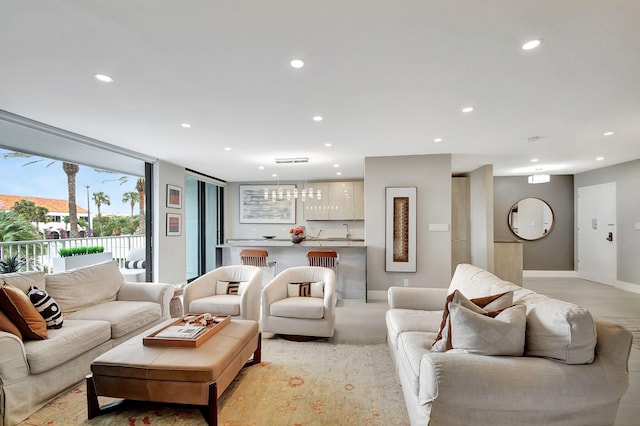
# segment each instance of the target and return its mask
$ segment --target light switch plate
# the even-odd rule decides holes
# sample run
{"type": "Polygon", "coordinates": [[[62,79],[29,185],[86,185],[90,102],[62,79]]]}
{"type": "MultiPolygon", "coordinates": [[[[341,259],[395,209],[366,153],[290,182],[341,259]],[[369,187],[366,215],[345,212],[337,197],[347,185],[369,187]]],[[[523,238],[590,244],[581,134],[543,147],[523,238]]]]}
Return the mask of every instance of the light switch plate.
{"type": "Polygon", "coordinates": [[[428,226],[428,230],[431,232],[448,232],[449,230],[449,224],[429,224],[428,226]]]}

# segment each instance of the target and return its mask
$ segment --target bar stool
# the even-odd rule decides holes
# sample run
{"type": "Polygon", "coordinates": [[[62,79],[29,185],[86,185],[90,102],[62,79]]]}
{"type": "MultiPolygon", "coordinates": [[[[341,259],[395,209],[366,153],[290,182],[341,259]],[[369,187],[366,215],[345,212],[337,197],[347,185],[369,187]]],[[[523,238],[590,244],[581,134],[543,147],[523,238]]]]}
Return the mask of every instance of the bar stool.
{"type": "Polygon", "coordinates": [[[334,270],[336,275],[336,302],[341,295],[342,295],[341,280],[339,273],[339,254],[334,250],[309,250],[306,255],[309,266],[316,266],[330,268],[334,270]]]}
{"type": "Polygon", "coordinates": [[[275,277],[277,274],[277,261],[267,261],[268,254],[267,250],[261,249],[243,249],[240,253],[241,264],[255,266],[269,269],[273,267],[273,276],[275,277]]]}

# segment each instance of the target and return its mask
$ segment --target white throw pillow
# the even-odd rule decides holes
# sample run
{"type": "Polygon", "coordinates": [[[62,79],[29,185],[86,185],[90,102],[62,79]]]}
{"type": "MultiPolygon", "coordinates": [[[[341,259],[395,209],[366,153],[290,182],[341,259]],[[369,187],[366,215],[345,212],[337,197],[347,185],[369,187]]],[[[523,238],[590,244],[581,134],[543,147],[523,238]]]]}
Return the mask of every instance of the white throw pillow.
{"type": "Polygon", "coordinates": [[[324,298],[324,285],[323,281],[319,281],[315,282],[309,282],[289,283],[287,288],[288,292],[288,297],[311,297],[324,298]]]}
{"type": "Polygon", "coordinates": [[[216,294],[219,295],[225,294],[234,295],[242,295],[243,292],[246,286],[247,282],[239,281],[225,281],[217,280],[216,289],[216,294]]]}
{"type": "Polygon", "coordinates": [[[445,304],[441,326],[435,341],[430,350],[437,352],[444,352],[452,348],[449,336],[450,327],[449,318],[449,312],[448,308],[450,303],[457,303],[475,312],[482,314],[489,312],[496,311],[509,307],[513,304],[513,291],[473,299],[469,299],[462,294],[459,290],[456,290],[448,296],[445,304]]]}
{"type": "Polygon", "coordinates": [[[468,353],[480,355],[487,355],[522,356],[524,351],[526,324],[526,307],[522,305],[515,305],[503,310],[494,318],[484,314],[478,313],[457,303],[449,303],[451,329],[450,330],[453,349],[462,350],[468,353]]]}

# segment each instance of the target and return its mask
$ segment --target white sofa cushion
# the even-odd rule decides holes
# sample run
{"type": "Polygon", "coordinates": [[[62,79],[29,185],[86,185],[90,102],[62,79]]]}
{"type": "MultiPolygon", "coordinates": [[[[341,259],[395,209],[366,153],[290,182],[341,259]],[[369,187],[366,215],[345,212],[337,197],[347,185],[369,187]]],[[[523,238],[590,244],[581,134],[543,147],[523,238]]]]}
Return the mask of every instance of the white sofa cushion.
{"type": "Polygon", "coordinates": [[[31,271],[29,272],[19,272],[3,274],[0,274],[0,284],[4,281],[8,284],[20,289],[26,294],[27,294],[30,287],[35,286],[43,290],[46,288],[45,275],[43,272],[37,271],[31,271]]]}
{"type": "Polygon", "coordinates": [[[398,374],[402,375],[406,380],[402,381],[403,385],[409,382],[409,390],[417,396],[419,391],[421,357],[425,354],[431,352],[430,348],[436,338],[436,333],[432,332],[420,332],[414,331],[412,332],[405,332],[401,333],[398,339],[398,374]]]}
{"type": "Polygon", "coordinates": [[[443,311],[429,311],[413,309],[402,309],[398,308],[388,310],[385,315],[388,337],[393,345],[393,347],[398,347],[398,338],[400,334],[409,331],[417,331],[437,333],[439,329],[438,327],[442,318],[443,311]]]}
{"type": "Polygon", "coordinates": [[[88,307],[68,315],[66,319],[85,320],[101,320],[109,323],[111,330],[111,338],[116,339],[155,321],[159,320],[162,316],[160,304],[152,302],[138,301],[110,301],[88,307]]]}
{"type": "Polygon", "coordinates": [[[89,266],[78,268],[68,271],[45,275],[46,291],[57,301],[65,315],[69,314],[87,307],[104,302],[116,300],[116,295],[124,281],[117,264],[111,260],[89,266]]]}
{"type": "Polygon", "coordinates": [[[208,296],[192,300],[189,305],[188,311],[194,313],[210,313],[218,315],[229,315],[236,316],[240,315],[240,301],[241,296],[235,295],[220,294],[216,295],[208,296]]]}
{"type": "Polygon", "coordinates": [[[110,324],[106,321],[93,320],[89,321],[66,319],[62,328],[49,330],[49,339],[38,341],[25,341],[24,346],[31,375],[47,371],[68,361],[109,340],[111,336],[110,324]]]}
{"type": "Polygon", "coordinates": [[[324,317],[324,300],[316,297],[291,297],[273,302],[270,306],[270,315],[280,317],[307,319],[320,319],[324,317]]]}
{"type": "Polygon", "coordinates": [[[454,350],[463,350],[468,353],[479,355],[486,355],[493,356],[497,355],[522,356],[524,351],[526,320],[526,307],[522,305],[515,305],[501,311],[494,318],[484,313],[479,313],[460,304],[451,302],[449,306],[451,328],[450,329],[451,343],[454,350]]]}
{"type": "Polygon", "coordinates": [[[527,319],[525,345],[525,356],[534,356],[550,358],[569,364],[578,364],[591,363],[595,357],[596,333],[595,324],[589,311],[577,305],[549,298],[500,279],[487,271],[475,266],[467,264],[459,264],[451,281],[450,292],[458,288],[467,297],[472,298],[504,291],[514,290],[514,302],[525,303],[527,312],[527,319]]]}

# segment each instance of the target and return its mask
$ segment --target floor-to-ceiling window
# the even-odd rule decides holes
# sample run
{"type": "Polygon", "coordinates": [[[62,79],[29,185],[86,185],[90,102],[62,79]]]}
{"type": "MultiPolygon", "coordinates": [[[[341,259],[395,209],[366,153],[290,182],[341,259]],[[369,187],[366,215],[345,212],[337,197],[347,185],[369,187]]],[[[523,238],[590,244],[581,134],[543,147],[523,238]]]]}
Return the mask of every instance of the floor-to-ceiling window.
{"type": "Polygon", "coordinates": [[[189,281],[215,268],[215,247],[222,239],[222,196],[224,189],[223,182],[188,170],[185,193],[186,207],[186,224],[185,228],[186,236],[186,279],[189,281]]]}

